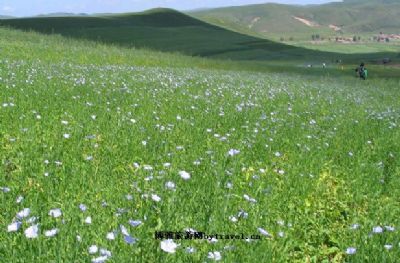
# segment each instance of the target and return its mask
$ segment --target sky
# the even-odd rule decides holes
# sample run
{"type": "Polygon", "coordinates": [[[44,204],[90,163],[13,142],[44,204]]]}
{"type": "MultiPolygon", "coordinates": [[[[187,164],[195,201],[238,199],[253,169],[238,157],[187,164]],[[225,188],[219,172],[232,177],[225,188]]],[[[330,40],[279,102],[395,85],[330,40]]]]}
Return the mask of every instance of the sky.
{"type": "Polygon", "coordinates": [[[42,14],[58,12],[79,13],[112,13],[135,12],[158,7],[167,7],[179,10],[190,10],[202,8],[207,8],[242,5],[272,2],[288,4],[320,4],[340,0],[0,0],[0,15],[21,16],[30,16],[42,14]]]}

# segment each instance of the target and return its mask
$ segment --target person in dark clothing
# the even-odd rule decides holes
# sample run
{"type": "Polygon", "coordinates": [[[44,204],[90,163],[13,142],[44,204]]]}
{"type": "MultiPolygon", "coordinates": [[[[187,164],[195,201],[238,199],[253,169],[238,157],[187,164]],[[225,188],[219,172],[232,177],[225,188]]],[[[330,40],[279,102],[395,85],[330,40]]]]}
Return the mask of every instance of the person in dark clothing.
{"type": "Polygon", "coordinates": [[[359,67],[358,66],[355,70],[357,75],[358,76],[362,79],[365,80],[367,76],[367,72],[368,72],[366,68],[364,63],[362,62],[359,67]]]}

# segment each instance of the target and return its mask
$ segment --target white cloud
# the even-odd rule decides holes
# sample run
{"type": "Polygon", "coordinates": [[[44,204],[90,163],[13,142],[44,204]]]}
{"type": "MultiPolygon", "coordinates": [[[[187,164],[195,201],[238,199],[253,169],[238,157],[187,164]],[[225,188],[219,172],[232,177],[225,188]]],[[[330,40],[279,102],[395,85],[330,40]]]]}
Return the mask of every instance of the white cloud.
{"type": "Polygon", "coordinates": [[[13,7],[9,6],[5,5],[7,6],[3,6],[1,10],[5,12],[13,12],[15,9],[13,7]]]}

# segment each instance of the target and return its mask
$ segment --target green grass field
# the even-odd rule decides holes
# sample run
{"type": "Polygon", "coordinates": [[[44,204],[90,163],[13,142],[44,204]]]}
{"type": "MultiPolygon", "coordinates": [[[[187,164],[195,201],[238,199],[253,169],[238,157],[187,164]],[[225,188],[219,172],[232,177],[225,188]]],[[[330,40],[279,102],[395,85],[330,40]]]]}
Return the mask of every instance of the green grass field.
{"type": "Polygon", "coordinates": [[[299,42],[290,43],[293,45],[299,46],[304,48],[330,52],[336,52],[346,54],[353,54],[362,53],[360,54],[385,52],[395,54],[399,54],[393,58],[400,56],[400,42],[394,42],[389,44],[383,43],[357,43],[339,44],[332,42],[325,42],[312,44],[309,42],[303,42],[299,41],[299,42]]]}
{"type": "Polygon", "coordinates": [[[0,262],[212,262],[218,260],[222,262],[396,262],[400,256],[399,223],[400,143],[399,120],[400,116],[399,69],[371,67],[370,79],[362,81],[354,77],[351,64],[341,70],[335,66],[307,69],[302,65],[289,62],[245,62],[212,60],[97,43],[0,28],[0,104],[0,262]],[[179,240],[169,243],[155,239],[155,231],[184,231],[189,228],[212,235],[239,234],[239,239],[179,240]],[[261,240],[241,239],[241,233],[245,236],[259,235],[261,240]]]}

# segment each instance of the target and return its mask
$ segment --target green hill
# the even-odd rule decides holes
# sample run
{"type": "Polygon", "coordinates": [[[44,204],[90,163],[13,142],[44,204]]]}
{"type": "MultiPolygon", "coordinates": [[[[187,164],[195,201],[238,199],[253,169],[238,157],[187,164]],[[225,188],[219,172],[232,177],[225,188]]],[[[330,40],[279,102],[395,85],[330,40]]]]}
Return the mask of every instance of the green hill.
{"type": "Polygon", "coordinates": [[[187,55],[235,59],[253,59],[258,60],[300,57],[307,55],[302,49],[233,32],[201,21],[176,11],[168,9],[154,9],[141,13],[132,13],[116,15],[61,17],[42,17],[22,18],[6,20],[0,20],[0,25],[26,30],[32,30],[43,33],[50,34],[54,33],[69,37],[88,39],[110,44],[116,44],[131,47],[138,47],[170,52],[179,52],[187,55]]]}
{"type": "Polygon", "coordinates": [[[388,0],[346,0],[342,2],[331,3],[320,5],[308,5],[304,6],[276,4],[264,4],[222,8],[192,12],[191,15],[202,20],[240,32],[249,33],[254,35],[277,39],[282,36],[286,37],[303,38],[309,39],[312,34],[318,34],[328,36],[347,34],[376,34],[380,32],[398,34],[400,34],[400,1],[388,0]]]}
{"type": "Polygon", "coordinates": [[[263,61],[307,61],[312,62],[331,61],[340,58],[344,61],[358,61],[360,57],[364,59],[376,60],[389,55],[377,53],[373,54],[344,55],[339,53],[311,50],[305,48],[288,45],[236,32],[201,21],[192,17],[170,9],[155,9],[144,12],[113,15],[50,17],[36,17],[0,20],[0,25],[29,31],[30,30],[48,34],[59,34],[63,36],[128,47],[143,48],[166,52],[176,52],[192,56],[210,57],[219,59],[263,61]]]}

